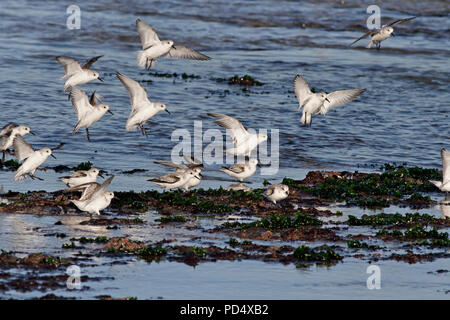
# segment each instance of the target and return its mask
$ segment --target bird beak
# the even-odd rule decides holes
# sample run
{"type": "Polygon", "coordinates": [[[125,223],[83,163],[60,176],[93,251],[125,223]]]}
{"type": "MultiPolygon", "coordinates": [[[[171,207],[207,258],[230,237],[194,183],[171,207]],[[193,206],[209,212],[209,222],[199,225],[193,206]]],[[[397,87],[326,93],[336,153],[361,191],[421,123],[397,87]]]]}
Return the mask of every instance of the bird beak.
{"type": "Polygon", "coordinates": [[[171,113],[166,109],[165,110],[170,116],[171,113]]]}
{"type": "Polygon", "coordinates": [[[104,81],[102,78],[98,77],[98,81],[99,79],[101,82],[105,82],[104,81]]]}
{"type": "Polygon", "coordinates": [[[104,176],[100,173],[97,175],[100,176],[102,178],[104,178],[104,176]]]}
{"type": "Polygon", "coordinates": [[[30,131],[30,134],[35,135],[37,135],[32,131],[30,131]]]}
{"type": "Polygon", "coordinates": [[[326,101],[330,103],[330,100],[327,98],[325,98],[326,101]]]}
{"type": "Polygon", "coordinates": [[[261,164],[259,163],[258,162],[257,167],[261,168],[261,164]]]}
{"type": "Polygon", "coordinates": [[[55,159],[57,159],[53,154],[49,155],[55,159]]]}
{"type": "Polygon", "coordinates": [[[391,35],[394,37],[395,37],[395,35],[392,31],[391,35]]]}
{"type": "Polygon", "coordinates": [[[106,111],[112,115],[114,115],[110,110],[106,111]]]}

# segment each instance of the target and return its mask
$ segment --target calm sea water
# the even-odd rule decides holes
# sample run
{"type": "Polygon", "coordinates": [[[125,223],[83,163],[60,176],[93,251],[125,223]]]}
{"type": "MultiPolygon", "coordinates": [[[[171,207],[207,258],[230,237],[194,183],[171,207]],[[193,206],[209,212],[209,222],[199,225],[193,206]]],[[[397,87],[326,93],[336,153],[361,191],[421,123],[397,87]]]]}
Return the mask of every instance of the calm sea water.
{"type": "MultiPolygon", "coordinates": [[[[271,177],[252,176],[253,186],[260,186],[263,179],[279,181],[285,176],[301,178],[311,169],[371,170],[389,161],[429,167],[441,167],[440,148],[449,147],[448,113],[450,106],[449,80],[450,6],[449,1],[274,1],[115,1],[77,2],[81,10],[81,30],[68,30],[66,9],[70,1],[2,1],[0,13],[0,86],[0,126],[12,121],[29,125],[38,135],[25,137],[36,148],[66,143],[56,154],[57,160],[49,159],[45,164],[74,166],[81,162],[90,161],[97,167],[116,175],[111,190],[145,190],[154,187],[146,181],[147,177],[165,173],[166,168],[153,164],[154,160],[170,160],[170,150],[179,142],[170,140],[173,130],[184,128],[193,133],[195,121],[202,120],[203,130],[219,128],[205,113],[210,112],[224,113],[241,119],[246,127],[280,129],[280,171],[271,177]],[[88,143],[84,132],[71,136],[77,118],[71,104],[62,93],[62,68],[54,58],[60,54],[84,60],[97,55],[105,55],[93,65],[106,82],[95,81],[79,87],[89,92],[98,90],[115,115],[108,114],[91,128],[92,142],[88,143]],[[134,23],[138,17],[155,28],[160,36],[199,50],[211,57],[210,61],[198,61],[161,59],[151,72],[192,74],[199,77],[191,79],[155,77],[137,67],[135,58],[141,44],[134,23]],[[314,118],[312,127],[301,127],[291,80],[301,73],[313,88],[328,91],[352,88],[368,88],[356,101],[314,118]],[[116,70],[144,83],[152,100],[164,102],[173,115],[162,113],[153,118],[148,140],[136,132],[126,132],[124,128],[130,109],[129,94],[115,76],[116,70]],[[419,17],[396,28],[397,37],[383,42],[381,51],[362,49],[368,43],[365,39],[352,49],[349,44],[365,32],[366,8],[372,4],[380,4],[383,23],[413,15],[419,17]],[[248,74],[265,84],[243,92],[241,87],[213,80],[248,74]],[[144,173],[131,176],[120,172],[137,168],[147,169],[144,173]]],[[[63,187],[52,170],[36,173],[46,181],[12,182],[13,172],[0,171],[0,185],[6,190],[57,190],[63,187]]],[[[202,187],[225,185],[225,175],[217,171],[220,165],[212,165],[204,171],[210,179],[203,182],[202,187]]],[[[292,279],[300,271],[284,272],[284,279],[292,279]]],[[[258,286],[249,286],[247,294],[262,292],[258,286]]],[[[15,239],[9,247],[21,246],[24,239],[15,239]]],[[[355,297],[353,290],[343,290],[345,297],[355,297]]],[[[403,283],[401,292],[411,292],[411,287],[403,283]]],[[[227,262],[215,265],[221,270],[228,269],[227,262]]],[[[336,277],[342,269],[337,268],[328,275],[336,277]]],[[[159,270],[161,265],[151,265],[150,272],[159,270]]],[[[279,297],[300,297],[287,292],[279,297]]],[[[287,267],[272,267],[283,273],[287,267]]],[[[327,272],[322,268],[314,277],[327,272]]],[[[178,264],[172,272],[181,272],[178,264]]],[[[199,271],[214,267],[204,265],[199,271]]],[[[179,297],[168,293],[163,297],[179,297]]],[[[403,264],[393,267],[402,270],[403,264]]],[[[0,230],[10,230],[4,225],[0,230]]]]}

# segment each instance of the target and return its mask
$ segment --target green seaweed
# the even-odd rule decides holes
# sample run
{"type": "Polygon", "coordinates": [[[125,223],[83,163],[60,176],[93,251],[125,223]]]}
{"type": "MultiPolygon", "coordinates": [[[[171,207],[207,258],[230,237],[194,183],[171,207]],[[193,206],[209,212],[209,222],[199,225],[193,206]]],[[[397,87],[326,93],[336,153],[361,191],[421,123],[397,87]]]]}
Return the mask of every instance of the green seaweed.
{"type": "Polygon", "coordinates": [[[278,213],[272,213],[268,218],[264,218],[254,222],[246,223],[233,222],[233,223],[226,222],[221,225],[225,228],[235,228],[246,229],[252,227],[259,227],[271,229],[298,228],[308,226],[320,226],[324,223],[316,218],[307,216],[303,214],[300,211],[296,213],[296,217],[293,218],[286,214],[278,213]]]}
{"type": "Polygon", "coordinates": [[[323,246],[325,250],[319,250],[316,248],[311,248],[307,246],[303,245],[295,250],[293,254],[299,261],[318,262],[329,262],[336,261],[344,259],[331,248],[327,246],[323,246]]]}

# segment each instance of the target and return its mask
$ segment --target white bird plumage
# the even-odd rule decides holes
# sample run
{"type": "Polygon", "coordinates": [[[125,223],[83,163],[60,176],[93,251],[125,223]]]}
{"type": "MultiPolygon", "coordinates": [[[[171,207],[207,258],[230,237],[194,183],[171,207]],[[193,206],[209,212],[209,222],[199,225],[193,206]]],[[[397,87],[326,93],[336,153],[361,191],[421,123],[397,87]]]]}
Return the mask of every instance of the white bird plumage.
{"type": "Polygon", "coordinates": [[[22,136],[19,135],[15,137],[13,144],[16,156],[19,161],[25,160],[22,164],[18,169],[14,177],[14,181],[19,181],[25,179],[26,175],[30,175],[31,179],[38,178],[33,175],[37,168],[41,165],[47,160],[48,156],[54,157],[50,148],[43,148],[39,150],[35,151],[28,143],[26,143],[22,136]]]}
{"type": "Polygon", "coordinates": [[[369,31],[356,40],[351,43],[350,46],[354,44],[360,40],[368,37],[372,37],[366,48],[371,48],[373,44],[375,44],[377,49],[381,49],[381,42],[389,38],[390,38],[391,35],[394,36],[394,30],[393,26],[397,24],[409,21],[415,18],[416,17],[408,17],[410,18],[400,19],[392,22],[386,25],[383,25],[381,28],[369,31]]]}
{"type": "Polygon", "coordinates": [[[0,142],[0,150],[1,150],[3,154],[2,159],[2,164],[5,160],[5,154],[13,145],[14,140],[17,135],[23,136],[29,133],[34,134],[32,133],[30,127],[23,125],[19,125],[15,123],[9,123],[3,127],[0,132],[1,141],[0,142]]]}
{"type": "Polygon", "coordinates": [[[147,91],[141,84],[134,80],[118,72],[116,74],[118,78],[127,90],[129,92],[131,103],[132,109],[129,117],[126,124],[126,131],[134,131],[140,128],[142,134],[147,136],[147,132],[144,126],[147,120],[152,117],[156,114],[161,111],[165,111],[170,114],[166,107],[164,103],[158,102],[150,102],[147,95],[147,91]]]}
{"type": "Polygon", "coordinates": [[[137,19],[136,24],[137,30],[140,36],[142,47],[143,50],[139,51],[137,55],[137,62],[139,66],[144,68],[149,69],[156,65],[156,59],[160,57],[176,58],[196,60],[209,60],[209,57],[195,50],[182,46],[174,46],[174,42],[171,40],[160,40],[155,30],[147,24],[139,19],[137,19]]]}
{"type": "Polygon", "coordinates": [[[353,100],[367,89],[360,89],[340,90],[329,93],[324,92],[316,93],[311,92],[308,84],[301,75],[297,75],[294,79],[294,91],[298,100],[298,111],[303,107],[301,121],[304,125],[310,125],[312,121],[312,116],[319,114],[325,115],[331,109],[349,102],[353,100]]]}
{"type": "Polygon", "coordinates": [[[281,184],[276,184],[269,186],[265,192],[264,191],[263,195],[275,204],[279,201],[286,199],[289,195],[289,188],[287,185],[281,184]]]}
{"type": "Polygon", "coordinates": [[[70,200],[76,207],[82,211],[87,212],[91,214],[95,214],[100,215],[100,211],[104,210],[106,208],[110,205],[111,201],[114,197],[114,193],[106,190],[113,180],[114,176],[110,176],[102,185],[96,182],[87,183],[77,186],[63,190],[66,192],[73,191],[77,191],[81,190],[83,192],[81,196],[78,200],[70,200]]]}
{"type": "Polygon", "coordinates": [[[245,179],[252,176],[256,171],[256,168],[258,164],[258,160],[254,158],[252,158],[247,161],[246,161],[234,164],[234,165],[226,167],[222,167],[220,170],[224,172],[230,176],[236,179],[241,182],[245,179]]]}
{"type": "Polygon", "coordinates": [[[95,168],[92,168],[88,170],[82,170],[76,171],[73,173],[67,176],[60,177],[59,180],[61,181],[69,187],[75,187],[83,184],[95,182],[97,181],[97,176],[103,177],[102,176],[99,169],[95,168]]]}
{"type": "Polygon", "coordinates": [[[202,175],[201,176],[201,171],[203,168],[203,164],[191,157],[184,156],[185,161],[186,159],[187,164],[170,162],[168,161],[155,161],[155,163],[167,166],[174,168],[176,173],[183,173],[190,169],[194,171],[195,174],[183,184],[180,188],[187,191],[191,188],[195,187],[200,184],[202,175]]]}
{"type": "Polygon", "coordinates": [[[446,196],[448,196],[448,192],[450,192],[450,153],[447,149],[443,148],[442,150],[441,148],[441,153],[443,172],[443,176],[442,181],[430,180],[431,184],[432,183],[438,188],[442,191],[446,192],[446,196]]]}
{"type": "Polygon", "coordinates": [[[85,84],[93,80],[99,79],[97,80],[103,81],[100,77],[98,72],[89,69],[96,60],[103,56],[97,56],[90,59],[82,65],[75,59],[73,58],[63,56],[59,56],[55,58],[64,68],[65,75],[59,80],[67,79],[64,85],[63,94],[68,88],[80,85],[85,84]]]}
{"type": "Polygon", "coordinates": [[[94,91],[89,99],[87,94],[83,91],[75,87],[71,87],[70,95],[69,96],[71,100],[73,106],[77,114],[78,121],[72,133],[73,135],[81,128],[86,128],[87,138],[90,142],[90,136],[88,128],[93,124],[102,118],[106,112],[112,113],[109,108],[108,104],[98,103],[101,101],[102,97],[94,91]]]}
{"type": "Polygon", "coordinates": [[[194,177],[200,180],[201,178],[200,174],[196,170],[192,169],[188,169],[184,171],[175,172],[167,174],[158,178],[150,179],[148,181],[152,182],[165,189],[166,190],[181,188],[192,178],[194,177]]]}
{"type": "Polygon", "coordinates": [[[234,148],[225,149],[227,153],[238,155],[243,155],[249,157],[253,149],[254,149],[261,143],[268,140],[268,136],[263,133],[249,133],[247,129],[244,127],[240,121],[232,117],[223,114],[215,113],[208,113],[209,116],[220,118],[214,121],[220,126],[226,129],[231,136],[233,140],[234,148]]]}

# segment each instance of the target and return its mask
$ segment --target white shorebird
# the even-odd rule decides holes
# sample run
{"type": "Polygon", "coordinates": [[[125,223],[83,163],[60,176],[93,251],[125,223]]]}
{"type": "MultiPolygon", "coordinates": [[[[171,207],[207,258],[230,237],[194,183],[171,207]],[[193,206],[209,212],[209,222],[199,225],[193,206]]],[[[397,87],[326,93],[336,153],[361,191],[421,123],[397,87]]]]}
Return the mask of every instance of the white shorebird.
{"type": "Polygon", "coordinates": [[[189,170],[178,172],[170,173],[158,178],[150,179],[148,181],[152,182],[165,189],[166,190],[181,188],[192,178],[194,177],[200,180],[202,175],[196,171],[198,170],[188,169],[189,170]]]}
{"type": "Polygon", "coordinates": [[[252,190],[251,188],[246,185],[242,183],[238,183],[236,184],[232,184],[226,187],[224,190],[229,191],[233,190],[234,191],[243,191],[247,192],[252,190]]]}
{"type": "Polygon", "coordinates": [[[433,183],[435,186],[446,193],[446,198],[448,198],[448,192],[450,192],[450,153],[447,149],[443,148],[442,150],[441,148],[441,154],[443,170],[443,176],[442,181],[440,181],[430,180],[429,182],[433,183]]]}
{"type": "Polygon", "coordinates": [[[289,188],[287,185],[281,184],[273,184],[262,194],[275,204],[279,201],[283,200],[287,198],[289,194],[289,188]]]}
{"type": "Polygon", "coordinates": [[[256,168],[258,165],[258,160],[254,158],[249,159],[244,162],[238,163],[237,163],[231,166],[226,167],[222,167],[220,170],[224,172],[230,176],[236,179],[241,182],[245,179],[251,176],[256,172],[256,168]]]}
{"type": "Polygon", "coordinates": [[[226,152],[236,155],[243,155],[249,157],[253,149],[254,149],[261,143],[268,140],[268,136],[263,133],[249,133],[247,129],[244,127],[240,121],[232,117],[223,114],[215,113],[208,113],[209,116],[220,118],[214,122],[226,129],[233,139],[234,148],[226,149],[226,152]]]}
{"type": "Polygon", "coordinates": [[[184,191],[189,191],[189,189],[195,187],[200,184],[202,175],[201,176],[201,171],[204,165],[194,159],[195,158],[184,157],[188,164],[186,165],[181,163],[177,163],[165,161],[155,161],[155,163],[175,168],[175,172],[182,173],[188,170],[193,170],[195,174],[183,184],[180,188],[186,190],[184,191]]]}
{"type": "Polygon", "coordinates": [[[34,180],[36,178],[42,180],[41,178],[34,176],[35,170],[47,160],[48,156],[51,156],[56,159],[52,153],[52,150],[49,148],[43,148],[39,150],[35,151],[28,143],[26,143],[22,136],[19,135],[15,137],[13,144],[15,155],[19,161],[25,160],[22,164],[18,169],[14,177],[14,181],[24,180],[27,174],[34,180]]]}
{"type": "Polygon", "coordinates": [[[147,132],[144,126],[147,120],[152,117],[156,114],[161,111],[165,111],[170,114],[166,107],[164,103],[158,102],[150,102],[147,95],[147,90],[140,84],[134,80],[118,72],[116,74],[118,78],[122,83],[129,93],[131,102],[132,108],[131,112],[126,124],[126,131],[134,131],[140,128],[142,135],[148,136],[147,132]]]}
{"type": "Polygon", "coordinates": [[[94,91],[89,99],[85,92],[75,87],[71,87],[70,95],[69,96],[71,100],[73,106],[77,114],[78,121],[72,133],[73,135],[81,128],[86,128],[87,138],[90,142],[90,136],[88,128],[93,124],[102,118],[106,112],[113,114],[109,109],[109,107],[107,104],[99,103],[102,97],[94,91]]]}
{"type": "Polygon", "coordinates": [[[18,135],[23,136],[29,133],[34,134],[28,126],[23,125],[19,125],[15,123],[9,123],[3,127],[0,132],[1,141],[0,142],[0,149],[3,153],[1,162],[2,164],[5,160],[5,155],[13,145],[14,138],[18,135]]]}
{"type": "Polygon", "coordinates": [[[341,90],[328,93],[324,92],[316,93],[312,93],[306,81],[298,74],[294,79],[294,91],[299,102],[298,109],[299,111],[303,105],[302,116],[300,122],[306,125],[311,125],[312,119],[312,115],[320,114],[324,115],[333,108],[349,102],[353,100],[367,89],[359,89],[341,90]]]}
{"type": "Polygon", "coordinates": [[[371,37],[371,39],[366,48],[371,48],[373,44],[375,44],[377,49],[381,49],[381,42],[387,39],[391,36],[395,36],[393,32],[394,32],[394,28],[393,27],[394,25],[409,21],[415,18],[416,17],[409,17],[411,18],[400,19],[392,22],[386,25],[384,25],[379,29],[377,29],[369,31],[359,38],[350,44],[350,46],[362,39],[369,37],[371,37]]]}
{"type": "Polygon", "coordinates": [[[175,58],[198,60],[209,60],[209,57],[199,52],[184,46],[175,46],[173,40],[160,40],[155,30],[147,24],[137,18],[136,22],[137,30],[140,36],[142,46],[143,50],[139,51],[137,55],[137,62],[139,66],[144,68],[149,69],[156,65],[156,59],[160,57],[175,58]]]}
{"type": "Polygon", "coordinates": [[[59,56],[55,59],[64,67],[65,75],[60,80],[68,79],[65,83],[63,93],[70,87],[85,84],[93,80],[97,79],[102,81],[104,80],[99,77],[99,73],[90,69],[93,63],[98,60],[101,56],[94,57],[90,59],[82,65],[75,59],[68,57],[63,56],[59,56]]]}
{"type": "Polygon", "coordinates": [[[64,192],[74,191],[78,190],[82,190],[83,192],[81,196],[78,200],[71,200],[72,203],[76,205],[79,210],[93,214],[100,215],[100,211],[104,210],[106,208],[110,205],[111,201],[114,197],[114,193],[105,189],[111,184],[114,177],[113,175],[102,184],[95,182],[87,183],[71,188],[65,189],[64,192]]]}
{"type": "Polygon", "coordinates": [[[101,174],[99,169],[95,168],[92,168],[88,170],[82,170],[76,171],[73,173],[67,176],[60,177],[59,180],[61,181],[69,187],[75,187],[83,184],[95,182],[97,181],[97,176],[103,177],[101,174]]]}

